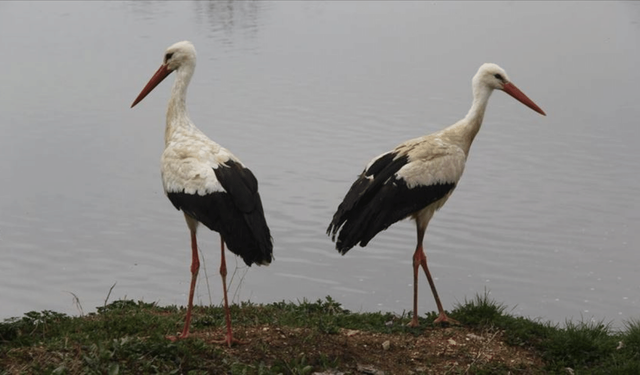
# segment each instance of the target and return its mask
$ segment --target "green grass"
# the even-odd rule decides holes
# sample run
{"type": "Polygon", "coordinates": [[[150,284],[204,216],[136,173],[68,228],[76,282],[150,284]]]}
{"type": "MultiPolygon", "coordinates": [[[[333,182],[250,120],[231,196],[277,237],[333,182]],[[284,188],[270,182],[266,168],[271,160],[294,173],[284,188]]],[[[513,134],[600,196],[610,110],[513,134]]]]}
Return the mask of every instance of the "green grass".
{"type": "Polygon", "coordinates": [[[506,343],[516,346],[527,346],[533,348],[546,363],[545,370],[551,373],[566,373],[566,367],[581,373],[598,374],[640,374],[640,321],[636,320],[626,322],[624,331],[613,331],[610,324],[602,322],[583,321],[579,322],[566,321],[564,328],[551,324],[505,314],[506,306],[491,300],[486,292],[483,296],[478,295],[473,300],[457,305],[451,315],[456,319],[478,328],[504,330],[506,343]]]}
{"type": "MultiPolygon", "coordinates": [[[[248,303],[231,306],[234,327],[275,327],[298,332],[292,340],[304,350],[275,352],[275,344],[256,340],[250,347],[254,354],[245,356],[199,338],[172,342],[165,339],[165,335],[178,333],[183,323],[185,309],[174,307],[160,307],[154,304],[123,300],[98,308],[97,312],[80,317],[72,317],[51,311],[29,312],[18,318],[7,319],[0,324],[0,373],[50,374],[156,374],[200,374],[211,373],[244,374],[309,374],[335,368],[348,374],[352,362],[362,359],[341,356],[320,345],[329,338],[341,337],[338,333],[344,329],[399,336],[420,337],[440,329],[431,323],[436,316],[434,311],[420,318],[421,327],[413,328],[407,326],[410,316],[387,313],[352,313],[330,297],[316,301],[280,302],[264,305],[248,303]]],[[[615,331],[605,322],[565,322],[565,327],[509,315],[505,306],[494,301],[485,293],[455,306],[449,315],[463,324],[462,329],[478,332],[499,332],[507,345],[532,351],[541,361],[543,368],[514,369],[522,373],[565,373],[569,367],[577,374],[640,374],[640,320],[626,321],[624,331],[615,331]]],[[[224,314],[221,307],[194,307],[193,332],[224,327],[224,314]]],[[[474,364],[468,366],[469,373],[486,374],[515,372],[508,363],[474,364]]]]}

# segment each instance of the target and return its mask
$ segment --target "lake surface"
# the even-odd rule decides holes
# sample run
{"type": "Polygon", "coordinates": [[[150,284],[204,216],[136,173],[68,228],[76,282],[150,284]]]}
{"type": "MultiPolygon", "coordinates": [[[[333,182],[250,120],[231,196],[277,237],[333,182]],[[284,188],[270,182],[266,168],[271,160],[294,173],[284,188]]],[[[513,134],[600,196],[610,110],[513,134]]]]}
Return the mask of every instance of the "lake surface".
{"type": "MultiPolygon", "coordinates": [[[[411,311],[412,296],[411,256],[415,247],[415,224],[403,220],[379,235],[365,248],[355,248],[343,257],[336,252],[324,231],[345,193],[369,160],[405,140],[436,131],[464,117],[471,103],[471,78],[483,62],[494,62],[506,69],[514,83],[548,113],[542,117],[501,92],[494,93],[457,190],[431,223],[425,241],[431,269],[446,309],[487,290],[515,314],[561,323],[568,319],[603,319],[618,326],[627,319],[640,317],[640,197],[639,101],[640,73],[640,4],[633,2],[448,2],[140,2],[0,2],[0,177],[0,319],[46,309],[71,314],[92,312],[107,299],[129,298],[162,304],[186,305],[190,276],[189,234],[183,218],[163,195],[159,170],[171,76],[133,110],[128,107],[163,60],[164,49],[179,40],[192,40],[198,51],[198,66],[187,98],[191,117],[201,130],[237,155],[256,175],[275,244],[275,262],[269,267],[248,267],[230,255],[232,300],[262,303],[331,297],[356,311],[411,311]]],[[[218,234],[202,229],[199,236],[203,262],[196,299],[199,304],[221,303],[218,234]]],[[[437,309],[422,275],[419,306],[420,314],[437,309]]]]}

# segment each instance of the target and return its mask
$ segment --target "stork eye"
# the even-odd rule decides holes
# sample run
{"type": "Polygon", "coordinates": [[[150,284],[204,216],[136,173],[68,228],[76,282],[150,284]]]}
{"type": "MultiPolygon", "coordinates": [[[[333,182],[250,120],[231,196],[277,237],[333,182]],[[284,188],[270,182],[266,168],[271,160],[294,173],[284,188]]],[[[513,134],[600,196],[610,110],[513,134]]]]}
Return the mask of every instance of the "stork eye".
{"type": "Polygon", "coordinates": [[[167,53],[165,56],[165,62],[169,60],[173,55],[173,53],[167,53]]]}
{"type": "Polygon", "coordinates": [[[504,81],[504,79],[501,74],[495,74],[494,77],[499,80],[502,81],[504,81]]]}

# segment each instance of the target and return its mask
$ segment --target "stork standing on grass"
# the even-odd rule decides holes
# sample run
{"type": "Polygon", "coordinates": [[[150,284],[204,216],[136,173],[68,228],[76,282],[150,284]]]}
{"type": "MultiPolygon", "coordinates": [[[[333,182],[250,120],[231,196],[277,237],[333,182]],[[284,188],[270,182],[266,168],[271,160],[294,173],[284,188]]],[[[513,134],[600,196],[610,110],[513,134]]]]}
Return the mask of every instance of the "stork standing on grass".
{"type": "Polygon", "coordinates": [[[196,232],[200,223],[220,234],[221,252],[220,274],[222,278],[227,335],[221,342],[230,345],[239,341],[233,338],[227,295],[226,280],[225,244],[235,254],[241,256],[246,264],[268,265],[272,260],[272,239],[264,215],[256,178],[232,153],[211,140],[192,123],[188,116],[186,106],[186,92],[196,66],[196,50],[188,40],[173,45],[166,50],[163,63],[130,107],[135,106],[172,72],[177,72],[167,110],[165,134],[165,147],[161,160],[161,173],[164,190],[172,204],[179,210],[183,211],[190,232],[192,257],[190,290],[185,324],[181,334],[167,338],[174,340],[188,337],[192,310],[194,292],[199,268],[199,261],[196,232]]]}
{"type": "Polygon", "coordinates": [[[462,120],[438,132],[404,142],[394,149],[371,160],[362,173],[353,184],[334,215],[326,233],[336,242],[336,249],[343,255],[355,245],[366,246],[374,236],[399,220],[409,217],[416,221],[417,244],[413,257],[413,269],[414,285],[412,326],[418,326],[417,302],[418,298],[418,268],[423,267],[437,305],[439,315],[434,323],[458,323],[446,315],[439,298],[432,278],[427,266],[427,259],[423,249],[423,240],[427,226],[435,212],[442,207],[453,191],[462,175],[471,145],[481,126],[489,98],[494,90],[501,90],[540,114],[546,114],[512,83],[503,69],[496,64],[486,63],[481,66],[472,80],[473,102],[470,110],[462,120]]]}

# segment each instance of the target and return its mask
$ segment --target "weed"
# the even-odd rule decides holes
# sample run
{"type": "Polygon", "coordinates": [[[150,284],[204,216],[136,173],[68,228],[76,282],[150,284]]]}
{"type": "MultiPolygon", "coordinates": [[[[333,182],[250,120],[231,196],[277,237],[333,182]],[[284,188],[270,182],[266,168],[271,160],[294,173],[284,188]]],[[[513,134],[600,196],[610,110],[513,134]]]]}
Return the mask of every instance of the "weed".
{"type": "Polygon", "coordinates": [[[484,295],[477,295],[471,300],[469,301],[465,298],[464,304],[456,303],[454,306],[454,310],[451,314],[453,318],[470,325],[475,326],[484,326],[497,324],[499,319],[504,316],[504,312],[506,311],[506,306],[495,301],[489,297],[489,292],[485,290],[484,295]]]}
{"type": "Polygon", "coordinates": [[[620,346],[626,350],[630,352],[630,354],[640,357],[640,319],[634,319],[625,322],[626,333],[621,337],[620,346]]]}

